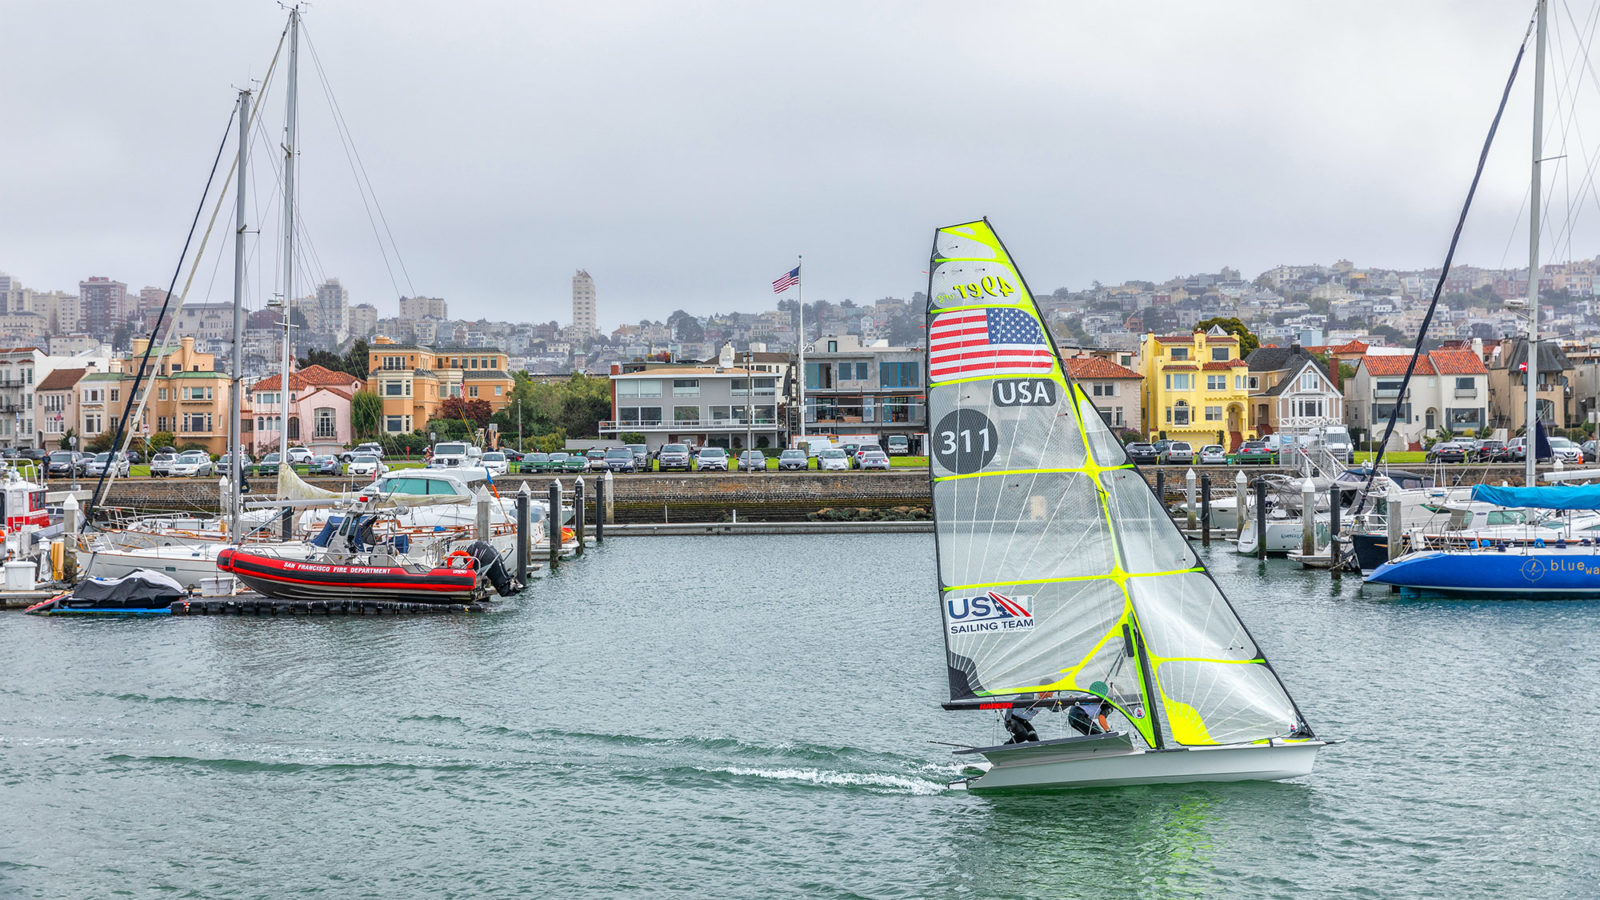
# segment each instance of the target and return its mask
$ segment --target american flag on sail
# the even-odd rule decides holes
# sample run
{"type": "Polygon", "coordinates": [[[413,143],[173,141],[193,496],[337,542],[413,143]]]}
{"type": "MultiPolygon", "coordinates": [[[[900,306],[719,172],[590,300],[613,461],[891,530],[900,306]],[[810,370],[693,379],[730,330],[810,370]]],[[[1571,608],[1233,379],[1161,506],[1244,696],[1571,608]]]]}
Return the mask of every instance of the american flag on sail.
{"type": "Polygon", "coordinates": [[[943,313],[935,316],[930,329],[929,377],[932,382],[987,375],[1046,375],[1053,369],[1054,355],[1037,320],[1026,311],[1014,308],[984,308],[943,313]]]}

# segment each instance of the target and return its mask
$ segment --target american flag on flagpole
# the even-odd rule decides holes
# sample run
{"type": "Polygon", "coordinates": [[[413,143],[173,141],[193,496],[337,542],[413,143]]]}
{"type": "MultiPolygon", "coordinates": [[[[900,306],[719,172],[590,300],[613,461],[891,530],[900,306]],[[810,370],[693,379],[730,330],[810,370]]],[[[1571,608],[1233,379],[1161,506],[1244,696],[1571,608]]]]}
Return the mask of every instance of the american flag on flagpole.
{"type": "Polygon", "coordinates": [[[951,312],[936,315],[930,329],[929,377],[932,382],[987,375],[1047,375],[1053,370],[1054,354],[1037,319],[1022,309],[992,307],[951,312]]]}
{"type": "Polygon", "coordinates": [[[800,268],[797,266],[773,282],[773,289],[774,293],[782,293],[791,287],[799,283],[800,279],[800,268]]]}

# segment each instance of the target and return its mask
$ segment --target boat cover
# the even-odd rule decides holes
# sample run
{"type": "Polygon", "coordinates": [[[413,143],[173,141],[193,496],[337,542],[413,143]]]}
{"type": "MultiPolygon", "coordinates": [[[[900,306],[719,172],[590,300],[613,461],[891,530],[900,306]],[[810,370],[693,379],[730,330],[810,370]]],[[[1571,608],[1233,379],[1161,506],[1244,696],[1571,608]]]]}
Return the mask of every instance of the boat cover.
{"type": "Polygon", "coordinates": [[[1524,487],[1498,487],[1482,483],[1473,487],[1472,499],[1510,508],[1536,508],[1570,510],[1600,510],[1600,485],[1563,485],[1524,487]]]}
{"type": "Polygon", "coordinates": [[[186,591],[180,584],[165,574],[148,570],[140,570],[115,579],[90,578],[79,584],[72,594],[72,607],[91,606],[99,608],[153,608],[166,607],[185,596],[186,591]]]}

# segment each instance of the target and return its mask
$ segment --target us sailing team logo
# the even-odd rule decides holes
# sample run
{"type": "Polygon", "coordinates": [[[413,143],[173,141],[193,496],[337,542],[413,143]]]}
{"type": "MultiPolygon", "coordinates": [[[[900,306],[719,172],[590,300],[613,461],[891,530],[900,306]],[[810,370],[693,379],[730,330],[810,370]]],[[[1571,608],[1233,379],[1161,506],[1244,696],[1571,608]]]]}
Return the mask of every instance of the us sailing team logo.
{"type": "Polygon", "coordinates": [[[1034,626],[1031,595],[1009,597],[991,591],[979,596],[946,600],[947,627],[951,635],[1012,632],[1029,629],[1034,626]]]}

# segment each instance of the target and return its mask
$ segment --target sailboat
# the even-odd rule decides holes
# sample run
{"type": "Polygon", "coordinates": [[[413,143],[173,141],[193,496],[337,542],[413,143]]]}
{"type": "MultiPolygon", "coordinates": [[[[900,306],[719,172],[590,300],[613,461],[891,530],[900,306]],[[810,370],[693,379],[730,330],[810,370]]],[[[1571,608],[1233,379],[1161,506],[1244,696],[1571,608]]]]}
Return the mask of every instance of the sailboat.
{"type": "Polygon", "coordinates": [[[936,526],[938,582],[951,710],[995,710],[1015,719],[1086,704],[1106,714],[1078,736],[959,748],[957,757],[982,760],[980,773],[952,784],[971,789],[1096,786],[1189,781],[1275,780],[1308,775],[1322,745],[1262,652],[1083,391],[1068,378],[1037,307],[1005,248],[986,219],[937,229],[931,259],[927,310],[931,488],[936,526]]]}

